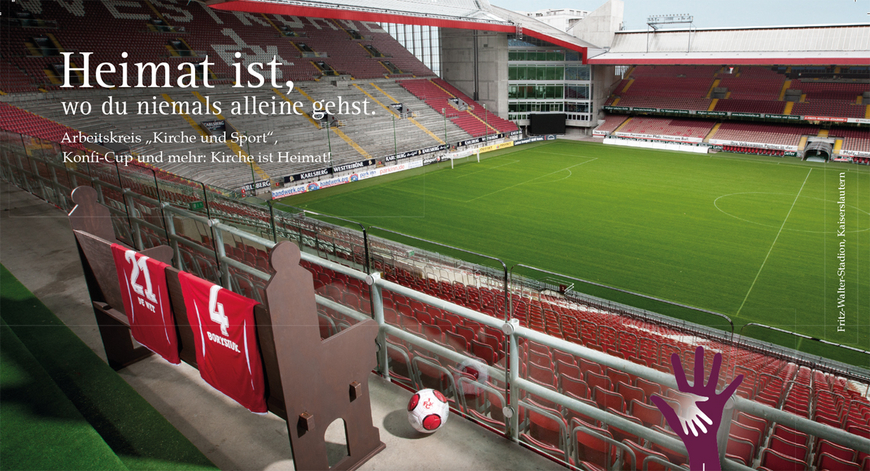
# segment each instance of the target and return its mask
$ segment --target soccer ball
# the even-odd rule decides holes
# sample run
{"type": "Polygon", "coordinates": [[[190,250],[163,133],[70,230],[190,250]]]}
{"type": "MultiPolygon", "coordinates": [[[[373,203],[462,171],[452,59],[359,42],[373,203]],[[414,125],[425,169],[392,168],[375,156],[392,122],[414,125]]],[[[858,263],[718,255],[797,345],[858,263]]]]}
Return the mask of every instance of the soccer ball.
{"type": "Polygon", "coordinates": [[[449,406],[446,398],[441,392],[431,389],[424,389],[415,393],[410,400],[408,404],[408,418],[410,423],[417,431],[425,433],[432,433],[436,431],[446,423],[449,413],[449,406]]]}

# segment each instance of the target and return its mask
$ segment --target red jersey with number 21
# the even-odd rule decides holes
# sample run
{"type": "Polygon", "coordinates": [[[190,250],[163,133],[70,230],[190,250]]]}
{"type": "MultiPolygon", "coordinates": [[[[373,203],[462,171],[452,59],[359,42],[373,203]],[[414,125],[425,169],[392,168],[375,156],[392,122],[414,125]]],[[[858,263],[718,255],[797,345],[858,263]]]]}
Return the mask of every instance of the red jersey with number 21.
{"type": "Polygon", "coordinates": [[[150,350],[158,354],[171,363],[176,364],[180,363],[174,316],[171,311],[165,275],[166,264],[140,254],[117,244],[111,244],[125,309],[133,338],[150,350]]]}
{"type": "Polygon", "coordinates": [[[253,308],[257,302],[182,271],[179,276],[189,322],[194,334],[197,364],[202,377],[208,383],[252,411],[258,413],[267,413],[265,395],[264,376],[260,352],[258,347],[253,312],[253,308]]]}

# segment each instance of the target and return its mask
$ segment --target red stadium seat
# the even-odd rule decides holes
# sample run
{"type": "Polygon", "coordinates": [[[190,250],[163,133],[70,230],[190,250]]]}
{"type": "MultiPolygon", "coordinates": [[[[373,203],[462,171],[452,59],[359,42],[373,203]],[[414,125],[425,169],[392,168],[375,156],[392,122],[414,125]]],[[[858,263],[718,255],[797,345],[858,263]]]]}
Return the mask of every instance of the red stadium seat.
{"type": "Polygon", "coordinates": [[[647,380],[643,378],[637,378],[635,386],[639,388],[644,391],[646,398],[649,398],[652,394],[656,394],[659,396],[663,396],[661,385],[657,383],[647,380]]]}
{"type": "Polygon", "coordinates": [[[796,444],[778,436],[776,435],[770,437],[768,447],[782,454],[804,462],[807,456],[807,450],[806,446],[796,444]]]}
{"type": "Polygon", "coordinates": [[[818,462],[818,457],[825,453],[831,456],[833,456],[842,460],[851,462],[856,460],[856,450],[845,447],[824,439],[819,439],[816,451],[817,460],[818,462]]]}
{"type": "Polygon", "coordinates": [[[758,429],[763,435],[766,431],[767,427],[767,421],[763,419],[747,414],[741,411],[738,411],[735,416],[738,422],[744,425],[758,429]]]}
{"type": "Polygon", "coordinates": [[[642,446],[630,441],[624,443],[633,454],[629,456],[628,452],[623,452],[623,462],[628,462],[635,461],[637,470],[658,471],[683,470],[678,466],[668,461],[666,456],[651,449],[642,446]]]}
{"type": "Polygon", "coordinates": [[[793,443],[803,446],[805,446],[808,440],[808,436],[807,434],[785,426],[781,424],[775,424],[773,431],[773,435],[793,443]]]}
{"type": "Polygon", "coordinates": [[[613,408],[621,412],[625,412],[625,401],[622,396],[615,392],[603,389],[598,386],[592,386],[592,393],[593,399],[601,409],[613,408]]]}
{"type": "Polygon", "coordinates": [[[809,468],[806,463],[802,461],[782,454],[774,450],[767,448],[762,453],[760,465],[770,470],[783,471],[805,471],[809,468]]]}
{"type": "Polygon", "coordinates": [[[743,425],[737,422],[732,422],[730,430],[730,435],[739,438],[744,439],[752,443],[755,448],[759,447],[762,435],[761,431],[755,428],[743,425]]]}
{"type": "Polygon", "coordinates": [[[587,371],[585,374],[585,380],[589,387],[594,389],[596,387],[606,390],[612,390],[612,386],[609,378],[601,374],[594,373],[593,371],[587,371]]]}
{"type": "Polygon", "coordinates": [[[591,471],[603,471],[610,470],[618,457],[617,453],[622,447],[618,441],[613,439],[608,431],[575,419],[572,423],[572,434],[574,449],[573,459],[575,464],[580,465],[591,471]]]}
{"type": "Polygon", "coordinates": [[[590,392],[587,384],[582,380],[563,374],[559,376],[560,390],[565,393],[573,393],[575,396],[583,398],[589,398],[590,392]]]}
{"type": "Polygon", "coordinates": [[[819,459],[817,469],[819,471],[861,471],[861,467],[857,463],[841,459],[827,453],[821,453],[819,459]]]}
{"type": "Polygon", "coordinates": [[[574,378],[581,378],[581,373],[579,367],[573,364],[569,364],[561,360],[556,360],[556,369],[557,374],[570,376],[574,378]]]}
{"type": "Polygon", "coordinates": [[[664,426],[664,417],[660,410],[654,405],[650,405],[634,399],[630,401],[630,412],[642,422],[644,426],[650,427],[655,426],[664,426]]]}
{"type": "Polygon", "coordinates": [[[642,389],[633,386],[621,381],[616,384],[616,392],[623,396],[626,402],[626,403],[630,403],[633,399],[639,402],[645,402],[646,398],[644,393],[642,389]]]}
{"type": "Polygon", "coordinates": [[[567,438],[567,424],[560,414],[555,410],[529,402],[526,408],[526,414],[528,422],[528,432],[519,434],[521,438],[548,453],[553,454],[563,459],[567,462],[569,458],[565,439],[567,438]]]}
{"type": "MultiPolygon", "coordinates": [[[[639,444],[642,443],[642,439],[636,435],[624,430],[619,426],[614,423],[609,422],[606,424],[608,432],[610,432],[614,439],[620,442],[628,441],[632,441],[639,444]]],[[[643,425],[638,418],[620,411],[611,407],[607,407],[607,412],[639,425],[643,425]]]]}
{"type": "Polygon", "coordinates": [[[556,378],[552,369],[547,367],[543,367],[533,363],[528,363],[528,377],[537,381],[542,384],[552,387],[556,387],[556,378]]]}
{"type": "Polygon", "coordinates": [[[750,466],[754,460],[755,452],[755,445],[748,440],[730,435],[729,436],[726,451],[726,457],[736,460],[739,460],[744,466],[750,466]]]}

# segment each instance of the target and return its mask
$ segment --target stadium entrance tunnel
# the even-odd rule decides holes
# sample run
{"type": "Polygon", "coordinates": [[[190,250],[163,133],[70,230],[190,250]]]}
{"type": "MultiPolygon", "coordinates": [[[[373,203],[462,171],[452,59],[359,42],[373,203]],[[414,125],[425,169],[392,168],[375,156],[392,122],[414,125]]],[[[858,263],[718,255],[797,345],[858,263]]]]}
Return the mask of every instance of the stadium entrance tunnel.
{"type": "Polygon", "coordinates": [[[822,162],[826,162],[831,158],[832,154],[833,144],[825,140],[810,140],[804,150],[803,160],[807,161],[822,162]]]}

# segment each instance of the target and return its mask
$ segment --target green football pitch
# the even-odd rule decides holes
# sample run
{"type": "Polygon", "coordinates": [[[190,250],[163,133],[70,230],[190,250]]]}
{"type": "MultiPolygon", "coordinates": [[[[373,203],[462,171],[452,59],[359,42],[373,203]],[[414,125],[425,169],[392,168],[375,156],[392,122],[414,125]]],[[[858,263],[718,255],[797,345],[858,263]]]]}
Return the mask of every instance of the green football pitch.
{"type": "MultiPolygon", "coordinates": [[[[810,163],[791,158],[773,158],[721,153],[705,155],[617,147],[594,143],[556,141],[506,149],[484,155],[479,164],[474,158],[424,167],[383,179],[372,179],[292,197],[281,202],[496,257],[510,266],[519,263],[629,291],[724,314],[732,319],[738,333],[746,323],[759,323],[866,350],[870,348],[870,167],[835,163],[810,163]]],[[[749,326],[742,333],[870,368],[869,356],[749,326]]],[[[575,290],[710,325],[725,324],[710,316],[577,282],[575,290]]]]}

